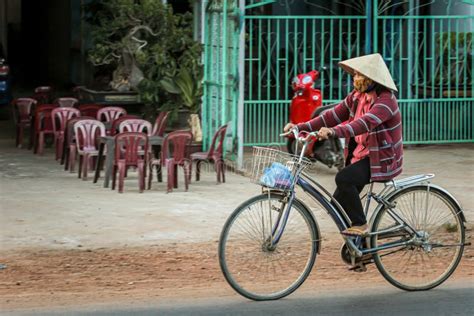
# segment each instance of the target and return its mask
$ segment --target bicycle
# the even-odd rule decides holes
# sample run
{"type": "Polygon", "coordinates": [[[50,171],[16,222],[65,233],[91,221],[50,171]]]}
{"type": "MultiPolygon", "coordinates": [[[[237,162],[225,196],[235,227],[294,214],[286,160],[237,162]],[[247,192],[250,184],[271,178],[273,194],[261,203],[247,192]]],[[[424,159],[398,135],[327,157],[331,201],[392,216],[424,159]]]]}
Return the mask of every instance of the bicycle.
{"type": "MultiPolygon", "coordinates": [[[[327,190],[303,171],[312,163],[303,154],[307,146],[316,138],[317,132],[303,134],[294,129],[279,136],[292,133],[302,146],[301,154],[295,155],[265,147],[254,147],[253,157],[252,182],[262,185],[262,194],[253,197],[238,206],[226,221],[220,236],[218,252],[220,266],[225,278],[231,287],[242,296],[256,301],[280,299],[292,293],[301,286],[309,275],[321,248],[321,234],[316,220],[309,207],[296,197],[295,188],[299,187],[328,213],[341,232],[350,226],[350,220],[340,205],[327,190]]],[[[465,244],[465,217],[461,206],[448,191],[430,182],[434,174],[424,174],[386,182],[379,194],[373,191],[374,182],[370,183],[365,198],[364,213],[368,216],[371,200],[378,202],[369,221],[369,235],[362,237],[343,237],[345,243],[341,250],[342,260],[354,270],[361,272],[366,270],[366,265],[373,263],[388,282],[401,289],[409,291],[429,290],[443,283],[456,270],[462,256],[465,244]]]]}

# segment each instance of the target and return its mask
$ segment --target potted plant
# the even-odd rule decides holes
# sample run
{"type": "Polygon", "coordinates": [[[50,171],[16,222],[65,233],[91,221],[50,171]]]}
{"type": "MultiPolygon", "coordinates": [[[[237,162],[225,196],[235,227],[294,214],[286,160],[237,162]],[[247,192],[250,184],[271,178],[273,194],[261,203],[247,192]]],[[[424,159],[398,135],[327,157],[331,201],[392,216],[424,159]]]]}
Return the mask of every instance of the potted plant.
{"type": "Polygon", "coordinates": [[[201,106],[202,90],[202,70],[198,76],[199,77],[193,77],[187,68],[182,68],[179,73],[175,78],[165,78],[160,83],[168,92],[179,96],[182,107],[180,111],[181,117],[179,120],[182,126],[187,124],[190,127],[193,134],[193,140],[196,142],[202,142],[202,133],[199,115],[201,106]]]}

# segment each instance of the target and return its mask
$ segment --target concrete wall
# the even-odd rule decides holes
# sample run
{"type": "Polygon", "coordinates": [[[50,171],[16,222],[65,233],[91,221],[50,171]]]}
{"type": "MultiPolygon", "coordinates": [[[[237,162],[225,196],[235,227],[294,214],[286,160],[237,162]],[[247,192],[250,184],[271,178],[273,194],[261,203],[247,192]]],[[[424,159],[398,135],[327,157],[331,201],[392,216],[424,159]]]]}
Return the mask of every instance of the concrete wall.
{"type": "Polygon", "coordinates": [[[61,83],[65,83],[70,81],[70,47],[71,43],[70,22],[71,14],[70,1],[58,0],[49,0],[48,7],[48,43],[47,47],[48,53],[48,70],[50,81],[61,83]]]}
{"type": "Polygon", "coordinates": [[[21,14],[22,0],[3,0],[6,2],[7,8],[7,18],[9,23],[20,23],[21,21],[21,14]]]}
{"type": "Polygon", "coordinates": [[[21,8],[22,0],[0,0],[0,42],[3,46],[3,54],[8,55],[8,32],[9,24],[14,27],[16,26],[18,28],[21,22],[21,8]]]}
{"type": "MultiPolygon", "coordinates": [[[[15,59],[15,69],[17,73],[16,78],[22,82],[33,85],[47,85],[51,84],[57,87],[70,82],[70,49],[71,45],[70,22],[70,1],[60,0],[23,0],[21,11],[21,18],[22,18],[20,38],[20,49],[15,51],[15,55],[11,59],[15,59]]],[[[9,41],[13,39],[10,36],[9,41]]]]}
{"type": "Polygon", "coordinates": [[[7,11],[6,5],[6,1],[0,1],[0,51],[0,56],[4,56],[7,52],[6,53],[7,45],[7,18],[6,9],[7,11]]]}

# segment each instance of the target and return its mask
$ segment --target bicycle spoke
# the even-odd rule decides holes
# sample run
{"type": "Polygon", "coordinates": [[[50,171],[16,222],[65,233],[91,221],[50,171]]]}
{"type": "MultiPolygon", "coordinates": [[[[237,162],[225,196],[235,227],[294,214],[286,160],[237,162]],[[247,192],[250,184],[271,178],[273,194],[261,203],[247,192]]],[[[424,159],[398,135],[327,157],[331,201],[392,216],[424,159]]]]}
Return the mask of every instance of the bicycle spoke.
{"type": "Polygon", "coordinates": [[[378,256],[382,257],[387,256],[403,251],[406,251],[406,246],[404,247],[399,248],[401,249],[392,250],[394,251],[387,252],[381,255],[378,256]]]}

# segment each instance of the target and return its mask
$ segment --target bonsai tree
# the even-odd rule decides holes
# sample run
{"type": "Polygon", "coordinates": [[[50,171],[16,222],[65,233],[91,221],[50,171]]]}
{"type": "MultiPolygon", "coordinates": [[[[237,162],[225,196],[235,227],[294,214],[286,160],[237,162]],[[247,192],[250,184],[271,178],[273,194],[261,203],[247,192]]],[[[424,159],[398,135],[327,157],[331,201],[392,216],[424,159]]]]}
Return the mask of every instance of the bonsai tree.
{"type": "Polygon", "coordinates": [[[89,60],[97,67],[116,67],[113,84],[127,83],[134,84],[145,107],[147,116],[153,117],[160,111],[172,111],[171,119],[176,119],[178,110],[183,109],[189,109],[190,113],[195,114],[199,112],[201,104],[203,68],[201,64],[202,45],[193,39],[193,24],[192,13],[173,14],[172,7],[155,0],[115,0],[103,1],[95,0],[86,6],[87,15],[86,20],[90,24],[93,44],[89,54],[89,60]]]}
{"type": "Polygon", "coordinates": [[[145,53],[144,49],[150,44],[157,42],[159,37],[167,33],[169,16],[173,16],[171,10],[159,2],[148,0],[135,1],[131,0],[121,0],[101,1],[95,0],[85,6],[87,14],[86,19],[90,26],[93,46],[88,53],[89,61],[98,68],[105,66],[109,69],[113,69],[113,79],[109,86],[117,90],[129,90],[137,87],[144,76],[138,61],[139,56],[145,53]],[[165,21],[158,25],[157,21],[165,21]]]}

